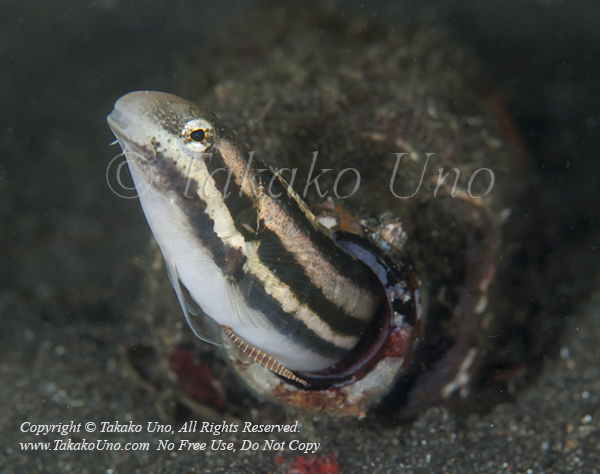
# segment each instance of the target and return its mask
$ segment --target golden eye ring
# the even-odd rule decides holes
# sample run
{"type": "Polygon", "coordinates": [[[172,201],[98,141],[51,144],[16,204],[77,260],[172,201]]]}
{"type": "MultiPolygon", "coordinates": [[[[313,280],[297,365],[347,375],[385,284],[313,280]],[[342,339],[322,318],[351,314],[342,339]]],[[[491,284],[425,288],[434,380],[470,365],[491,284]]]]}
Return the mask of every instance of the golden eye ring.
{"type": "Polygon", "coordinates": [[[215,139],[215,131],[213,125],[205,119],[199,118],[191,119],[184,123],[181,129],[181,136],[186,146],[193,152],[203,152],[213,144],[215,139]]]}

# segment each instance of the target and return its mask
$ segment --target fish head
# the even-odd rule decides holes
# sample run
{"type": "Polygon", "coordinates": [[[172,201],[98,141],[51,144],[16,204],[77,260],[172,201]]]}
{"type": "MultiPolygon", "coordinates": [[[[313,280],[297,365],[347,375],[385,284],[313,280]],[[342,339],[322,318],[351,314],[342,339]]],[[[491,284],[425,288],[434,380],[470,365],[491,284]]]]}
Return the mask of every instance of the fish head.
{"type": "Polygon", "coordinates": [[[206,166],[204,162],[221,149],[233,156],[243,156],[243,143],[213,114],[186,100],[168,93],[149,91],[135,91],[127,94],[117,100],[112,111],[106,119],[125,155],[137,187],[143,183],[163,191],[185,192],[181,188],[182,180],[174,177],[188,177],[192,174],[206,174],[206,166]]]}

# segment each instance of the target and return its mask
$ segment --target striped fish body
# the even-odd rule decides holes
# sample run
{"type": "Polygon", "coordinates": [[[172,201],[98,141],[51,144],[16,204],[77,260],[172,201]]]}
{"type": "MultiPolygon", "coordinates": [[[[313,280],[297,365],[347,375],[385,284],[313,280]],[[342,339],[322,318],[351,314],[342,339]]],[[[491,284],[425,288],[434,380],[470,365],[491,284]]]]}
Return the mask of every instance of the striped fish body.
{"type": "Polygon", "coordinates": [[[380,302],[378,282],[373,272],[364,264],[340,248],[326,230],[320,226],[302,201],[272,169],[249,151],[237,136],[212,114],[176,96],[157,92],[135,92],[118,99],[108,121],[124,152],[148,222],[166,260],[171,279],[181,300],[185,298],[180,285],[185,287],[193,299],[208,316],[250,345],[275,359],[289,369],[299,371],[319,371],[339,362],[351,351],[378,310],[380,302]]]}

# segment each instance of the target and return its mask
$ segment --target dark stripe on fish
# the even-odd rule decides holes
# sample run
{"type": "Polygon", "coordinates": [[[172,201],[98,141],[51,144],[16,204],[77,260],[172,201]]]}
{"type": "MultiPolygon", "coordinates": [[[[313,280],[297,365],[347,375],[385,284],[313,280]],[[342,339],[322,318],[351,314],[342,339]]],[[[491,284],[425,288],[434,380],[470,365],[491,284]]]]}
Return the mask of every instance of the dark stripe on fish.
{"type": "MultiPolygon", "coordinates": [[[[206,248],[213,257],[213,261],[229,280],[239,280],[243,275],[242,269],[247,257],[239,250],[224,243],[214,230],[214,221],[205,213],[207,205],[198,192],[198,183],[193,179],[189,179],[173,166],[169,162],[159,150],[160,143],[156,143],[152,154],[146,154],[149,158],[150,165],[158,169],[160,176],[168,176],[168,190],[175,193],[179,202],[179,206],[187,217],[188,222],[204,248],[206,248]],[[186,193],[190,198],[184,197],[186,193]]],[[[152,186],[160,186],[160,182],[155,182],[152,186]]]]}
{"type": "MultiPolygon", "coordinates": [[[[238,230],[249,240],[259,240],[261,244],[258,248],[259,259],[284,282],[294,290],[301,301],[307,305],[321,319],[328,324],[333,331],[346,335],[360,335],[367,323],[346,312],[342,305],[343,301],[332,301],[324,294],[319,282],[312,281],[306,273],[305,268],[297,257],[298,252],[287,250],[274,230],[266,228],[257,221],[256,210],[258,206],[251,197],[241,193],[241,189],[234,177],[229,177],[226,162],[216,146],[212,156],[207,162],[208,171],[213,173],[218,189],[224,194],[225,189],[229,194],[224,200],[238,230]]],[[[257,176],[258,183],[268,190],[271,183],[275,195],[281,193],[280,197],[275,199],[277,208],[273,212],[292,214],[297,230],[311,239],[320,241],[326,260],[331,261],[330,255],[343,262],[343,266],[333,265],[336,270],[345,276],[355,276],[353,283],[360,281],[360,288],[374,288],[374,279],[370,280],[363,275],[372,275],[371,271],[361,262],[353,258],[335,244],[333,240],[314,227],[296,201],[287,196],[287,191],[278,179],[273,179],[275,173],[259,158],[255,156],[253,163],[259,167],[268,169],[257,176]],[[302,216],[303,223],[297,216],[302,216]]],[[[256,171],[254,165],[248,174],[252,176],[256,171]]],[[[239,149],[237,153],[244,153],[243,149],[239,149]]]]}
{"type": "Polygon", "coordinates": [[[246,301],[249,307],[261,312],[265,317],[273,326],[275,330],[295,343],[301,346],[311,350],[321,355],[338,359],[343,357],[348,353],[348,349],[339,347],[332,343],[321,338],[303,322],[296,318],[294,314],[284,312],[279,302],[273,297],[265,292],[262,282],[254,275],[250,273],[246,273],[241,283],[246,301]]]}
{"type": "Polygon", "coordinates": [[[311,311],[316,314],[318,318],[322,320],[335,332],[341,335],[360,336],[368,322],[351,316],[340,306],[328,299],[321,288],[314,284],[306,274],[304,266],[296,260],[296,255],[285,248],[278,235],[269,229],[261,228],[260,233],[261,245],[258,246],[258,255],[262,263],[266,266],[281,280],[293,289],[301,304],[306,304],[311,311]]]}
{"type": "MultiPolygon", "coordinates": [[[[298,248],[298,252],[287,250],[277,233],[253,220],[257,216],[251,211],[257,209],[251,198],[240,192],[240,186],[236,183],[234,178],[229,179],[225,162],[221,154],[216,150],[207,164],[217,183],[217,189],[231,193],[224,200],[234,220],[237,229],[245,235],[247,240],[259,240],[258,255],[261,261],[265,265],[281,280],[293,289],[301,303],[305,303],[313,313],[330,326],[333,331],[344,335],[359,336],[369,322],[357,318],[347,313],[339,302],[330,300],[323,292],[319,282],[312,281],[296,254],[304,250],[298,248]],[[250,229],[256,229],[254,235],[248,233],[250,229]]],[[[307,221],[307,227],[301,228],[296,224],[298,231],[307,235],[318,231],[307,221]]],[[[270,182],[274,175],[270,169],[260,174],[270,182]]],[[[337,248],[337,244],[327,237],[328,248],[337,248]]],[[[291,200],[283,191],[279,199],[291,200]]],[[[352,263],[347,265],[360,265],[361,262],[349,259],[352,263]]],[[[297,202],[293,201],[287,207],[298,206],[297,202]]],[[[256,161],[261,166],[269,167],[260,161],[256,161]]],[[[284,212],[280,208],[277,212],[284,212]]]]}
{"type": "Polygon", "coordinates": [[[237,227],[239,223],[238,219],[240,215],[249,209],[255,207],[255,201],[251,198],[242,193],[240,198],[240,187],[236,182],[234,176],[229,177],[229,169],[226,165],[221,153],[215,149],[211,158],[206,161],[206,165],[208,170],[213,176],[217,190],[222,193],[225,203],[237,227]],[[227,191],[227,196],[224,195],[227,191]]]}
{"type": "MultiPolygon", "coordinates": [[[[320,248],[323,256],[335,269],[337,273],[350,280],[357,288],[373,290],[376,284],[376,278],[372,271],[362,262],[356,259],[342,249],[327,235],[321,231],[317,230],[304,212],[293,198],[287,198],[287,188],[283,186],[279,180],[275,179],[272,186],[272,191],[274,195],[283,193],[279,199],[274,199],[274,201],[279,208],[279,212],[291,215],[296,226],[306,230],[315,247],[320,248]]],[[[270,183],[261,183],[267,187],[270,183]]]]}
{"type": "MultiPolygon", "coordinates": [[[[192,199],[181,198],[181,208],[188,219],[189,224],[203,246],[213,257],[213,261],[224,274],[229,277],[230,284],[240,285],[241,292],[247,306],[261,312],[277,331],[299,345],[327,357],[343,357],[349,350],[342,348],[321,338],[293,314],[284,311],[280,303],[265,291],[263,283],[254,275],[244,272],[243,268],[246,258],[239,250],[224,244],[214,230],[214,222],[206,213],[206,203],[199,197],[196,180],[191,179],[189,183],[188,196],[193,196],[192,199]]],[[[183,190],[187,184],[187,178],[174,168],[170,167],[165,173],[170,176],[170,183],[175,189],[183,190]]],[[[155,165],[166,167],[167,162],[157,151],[157,159],[155,165]]]]}

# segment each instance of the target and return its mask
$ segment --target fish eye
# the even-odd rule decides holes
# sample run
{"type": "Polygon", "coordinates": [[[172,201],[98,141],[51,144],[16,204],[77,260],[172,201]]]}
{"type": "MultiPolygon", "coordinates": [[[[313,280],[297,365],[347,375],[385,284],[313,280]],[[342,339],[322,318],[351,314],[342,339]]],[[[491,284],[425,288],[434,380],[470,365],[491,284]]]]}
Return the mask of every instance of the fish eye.
{"type": "Polygon", "coordinates": [[[181,129],[181,136],[186,146],[193,152],[203,152],[211,146],[215,139],[215,131],[213,125],[209,122],[201,118],[191,119],[184,123],[181,129]]]}
{"type": "Polygon", "coordinates": [[[206,136],[206,135],[205,131],[201,129],[196,129],[198,130],[195,130],[190,133],[190,137],[193,141],[197,142],[201,142],[205,140],[206,136]]]}

